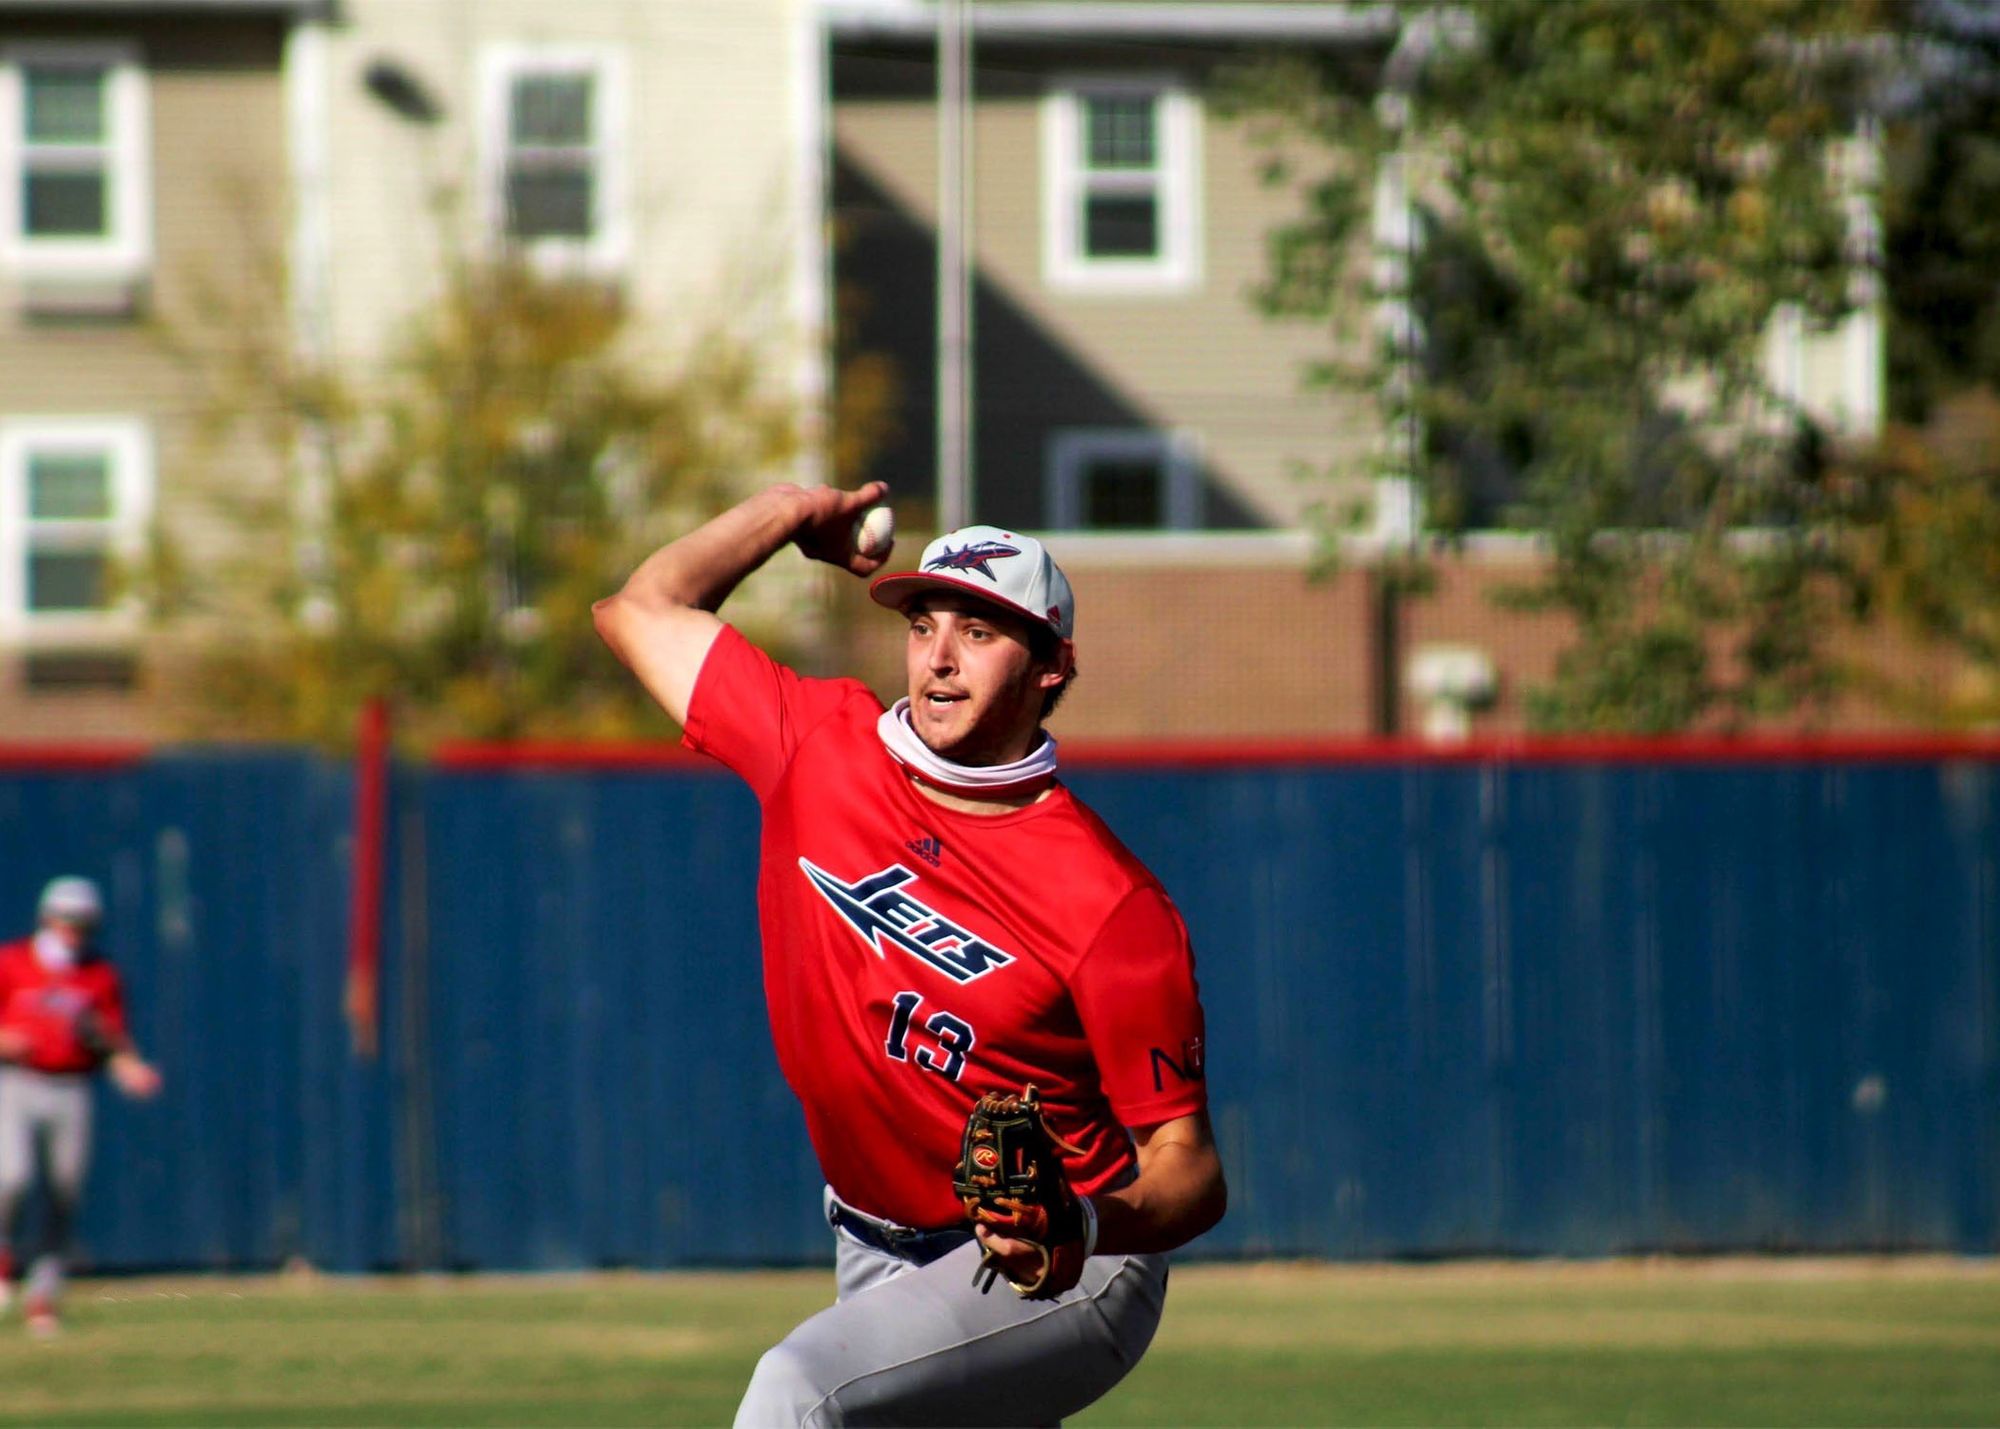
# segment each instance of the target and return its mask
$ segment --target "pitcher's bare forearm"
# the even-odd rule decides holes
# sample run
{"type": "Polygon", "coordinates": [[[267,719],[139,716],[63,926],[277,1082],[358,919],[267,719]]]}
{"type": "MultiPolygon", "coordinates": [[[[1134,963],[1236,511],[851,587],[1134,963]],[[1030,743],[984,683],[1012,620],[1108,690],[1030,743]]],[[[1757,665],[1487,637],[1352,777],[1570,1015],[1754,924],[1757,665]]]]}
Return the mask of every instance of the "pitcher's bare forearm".
{"type": "Polygon", "coordinates": [[[1227,1201],[1226,1181],[1205,1112],[1134,1132],[1141,1173],[1128,1185],[1093,1197],[1099,1220],[1098,1250],[1102,1253],[1152,1253],[1174,1249],[1213,1227],[1223,1217],[1227,1201]]]}
{"type": "Polygon", "coordinates": [[[847,534],[855,516],[886,493],[882,483],[871,483],[855,491],[784,484],[761,491],[657,551],[638,567],[618,593],[596,603],[592,611],[598,633],[673,718],[684,723],[688,699],[704,658],[722,627],[715,613],[743,579],[795,540],[807,554],[864,575],[879,566],[887,551],[872,559],[850,555],[847,534]]]}

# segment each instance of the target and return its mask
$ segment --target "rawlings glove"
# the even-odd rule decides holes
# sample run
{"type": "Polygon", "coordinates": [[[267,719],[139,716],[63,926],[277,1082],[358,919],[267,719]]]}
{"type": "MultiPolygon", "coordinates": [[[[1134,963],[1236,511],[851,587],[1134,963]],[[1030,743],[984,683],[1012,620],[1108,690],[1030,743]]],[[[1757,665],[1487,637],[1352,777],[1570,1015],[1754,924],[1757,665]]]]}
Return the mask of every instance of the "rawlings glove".
{"type": "Polygon", "coordinates": [[[1031,1281],[1016,1280],[988,1247],[973,1278],[984,1294],[1003,1272],[1019,1295],[1051,1299],[1077,1284],[1086,1259],[1086,1210],[1069,1183],[1058,1149],[1081,1155],[1081,1149],[1061,1140],[1048,1127],[1032,1084],[1019,1096],[987,1092],[974,1107],[967,1121],[954,1186],[970,1222],[1010,1238],[1032,1242],[1040,1252],[1041,1266],[1031,1281]]]}

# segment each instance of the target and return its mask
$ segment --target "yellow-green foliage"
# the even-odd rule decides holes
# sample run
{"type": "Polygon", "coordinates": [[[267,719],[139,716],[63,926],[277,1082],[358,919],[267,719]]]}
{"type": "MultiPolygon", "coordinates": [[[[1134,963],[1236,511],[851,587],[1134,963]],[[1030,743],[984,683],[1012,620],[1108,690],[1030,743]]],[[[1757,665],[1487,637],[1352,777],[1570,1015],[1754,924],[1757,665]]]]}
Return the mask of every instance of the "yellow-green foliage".
{"type": "Polygon", "coordinates": [[[404,738],[615,737],[664,732],[664,723],[592,633],[589,610],[652,550],[762,480],[783,476],[802,439],[798,400],[746,344],[717,334],[666,358],[639,352],[622,298],[604,285],[553,280],[506,263],[456,268],[438,301],[413,319],[389,363],[365,374],[311,369],[249,342],[218,364],[213,419],[217,435],[254,431],[275,465],[292,473],[281,492],[216,494],[233,532],[226,556],[195,569],[169,542],[156,565],[162,614],[191,650],[167,674],[184,682],[199,732],[343,741],[365,700],[390,698],[404,738]]]}
{"type": "Polygon", "coordinates": [[[1747,6],[1660,0],[1402,0],[1410,44],[1372,72],[1345,56],[1253,69],[1234,95],[1274,157],[1268,177],[1299,194],[1297,215],[1272,235],[1261,301],[1273,314],[1352,323],[1384,297],[1406,301],[1413,320],[1385,331],[1364,361],[1324,364],[1319,379],[1374,395],[1388,431],[1413,435],[1408,447],[1386,442],[1382,469],[1417,483],[1430,531],[1442,541],[1479,527],[1534,530],[1547,540],[1547,576],[1515,597],[1567,616],[1575,638],[1546,687],[1529,692],[1530,717],[1546,728],[1657,732],[1814,709],[1834,694],[1827,645],[1845,574],[1820,532],[1836,519],[1823,490],[1825,436],[1767,376],[1763,353],[1775,314],[1828,325],[1853,310],[1868,257],[1857,250],[1847,173],[1862,174],[1849,142],[1907,9],[1888,0],[1775,0],[1747,6]],[[1378,165],[1393,153],[1406,163],[1423,236],[1402,264],[1355,263],[1378,165]]]}
{"type": "Polygon", "coordinates": [[[1933,707],[1918,711],[1950,724],[1988,725],[2000,719],[2000,394],[1982,386],[1938,403],[1923,427],[1897,426],[1889,431],[1869,471],[1880,502],[1880,556],[1876,572],[1884,605],[1928,638],[1942,642],[1965,660],[1960,678],[1933,697],[1933,707]]]}

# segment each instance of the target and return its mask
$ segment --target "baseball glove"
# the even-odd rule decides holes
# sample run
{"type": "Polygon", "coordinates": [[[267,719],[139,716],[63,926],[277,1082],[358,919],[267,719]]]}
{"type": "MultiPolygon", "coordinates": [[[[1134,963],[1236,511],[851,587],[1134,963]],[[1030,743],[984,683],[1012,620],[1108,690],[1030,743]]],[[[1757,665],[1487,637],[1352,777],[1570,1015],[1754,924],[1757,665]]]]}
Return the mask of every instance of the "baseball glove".
{"type": "Polygon", "coordinates": [[[109,1034],[99,1013],[93,1007],[85,1006],[75,1014],[72,1024],[73,1034],[78,1044],[100,1064],[116,1052],[116,1044],[109,1034]]]}
{"type": "MultiPolygon", "coordinates": [[[[1085,1212],[1065,1173],[1059,1149],[1081,1156],[1081,1149],[1061,1140],[1048,1127],[1033,1085],[1020,1096],[990,1092],[983,1096],[969,1115],[953,1185],[962,1201],[967,1220],[1014,1239],[1032,1242],[1041,1253],[1041,1266],[1033,1279],[1023,1282],[1008,1274],[1009,1283],[1021,1296],[1052,1298],[1078,1283],[1085,1259],[1085,1212]]],[[[973,1276],[983,1294],[1006,1269],[988,1248],[973,1276]]]]}

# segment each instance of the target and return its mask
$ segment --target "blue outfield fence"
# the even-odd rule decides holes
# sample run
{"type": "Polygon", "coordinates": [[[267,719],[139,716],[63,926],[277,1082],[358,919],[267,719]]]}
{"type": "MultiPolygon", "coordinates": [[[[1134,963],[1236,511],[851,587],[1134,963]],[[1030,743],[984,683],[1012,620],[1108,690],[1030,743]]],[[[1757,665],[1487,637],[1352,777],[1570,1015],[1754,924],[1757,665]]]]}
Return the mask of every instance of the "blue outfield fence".
{"type": "MultiPolygon", "coordinates": [[[[1231,1215],[1195,1249],[1210,1255],[1600,1254],[1644,1249],[2000,1249],[2000,784],[1991,758],[1740,762],[1495,758],[1482,761],[1079,769],[1069,781],[1159,874],[1193,928],[1208,1019],[1212,1106],[1232,1185],[1231,1215]]],[[[148,1107],[105,1098],[83,1236],[98,1267],[273,1265],[297,1254],[330,1268],[753,1264],[827,1259],[812,1157],[767,1042],[755,925],[756,805],[735,780],[700,768],[397,768],[390,797],[380,1057],[356,1058],[342,1014],[355,777],[340,761],[276,752],[168,754],[101,769],[0,770],[0,908],[25,932],[40,882],[63,871],[102,878],[142,1041],[168,1074],[168,1094],[148,1107]]]]}

